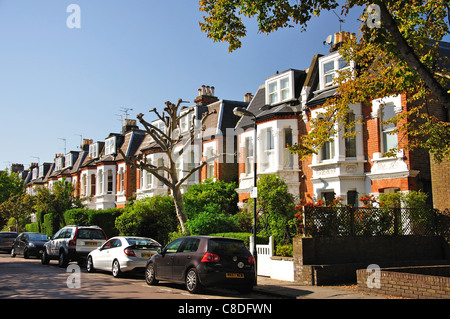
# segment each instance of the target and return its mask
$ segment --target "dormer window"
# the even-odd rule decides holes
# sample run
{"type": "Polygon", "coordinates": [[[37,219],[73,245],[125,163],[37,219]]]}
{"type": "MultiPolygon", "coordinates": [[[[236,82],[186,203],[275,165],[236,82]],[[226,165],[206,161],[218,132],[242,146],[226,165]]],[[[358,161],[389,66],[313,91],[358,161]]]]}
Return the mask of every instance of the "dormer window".
{"type": "Polygon", "coordinates": [[[63,166],[64,167],[63,163],[64,163],[63,159],[65,158],[61,157],[57,157],[55,160],[55,170],[57,171],[62,170],[63,166]]]}
{"type": "Polygon", "coordinates": [[[73,163],[72,164],[73,160],[73,154],[69,153],[70,154],[65,155],[65,166],[64,166],[65,168],[72,167],[73,163]]]}
{"type": "Polygon", "coordinates": [[[333,79],[339,76],[339,72],[351,67],[351,63],[343,59],[338,52],[336,52],[324,57],[320,61],[320,88],[323,89],[329,87],[333,85],[333,79]]]}
{"type": "Polygon", "coordinates": [[[98,150],[99,148],[98,143],[93,143],[95,144],[90,144],[89,149],[89,157],[93,158],[97,158],[98,156],[98,150]]]}
{"type": "Polygon", "coordinates": [[[116,137],[114,136],[105,140],[105,155],[111,155],[116,154],[116,137]]]}
{"type": "Polygon", "coordinates": [[[293,69],[288,71],[274,76],[266,80],[266,104],[272,105],[288,101],[294,98],[293,79],[293,69]]]}

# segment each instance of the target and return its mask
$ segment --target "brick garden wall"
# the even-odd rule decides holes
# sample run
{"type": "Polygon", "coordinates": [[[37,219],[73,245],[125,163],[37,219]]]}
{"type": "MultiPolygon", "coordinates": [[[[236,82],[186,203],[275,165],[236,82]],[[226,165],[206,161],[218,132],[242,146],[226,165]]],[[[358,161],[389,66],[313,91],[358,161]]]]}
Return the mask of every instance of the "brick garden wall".
{"type": "Polygon", "coordinates": [[[294,273],[294,281],[306,285],[322,285],[352,283],[357,283],[357,269],[366,269],[369,264],[377,264],[381,267],[401,267],[431,265],[448,265],[450,261],[448,246],[441,237],[427,236],[377,236],[373,237],[334,237],[294,238],[293,245],[294,273]]]}
{"type": "Polygon", "coordinates": [[[367,284],[367,278],[369,274],[365,269],[361,269],[357,270],[357,282],[359,290],[366,293],[381,294],[407,298],[422,299],[450,299],[450,266],[429,266],[425,267],[406,267],[381,269],[380,274],[380,288],[369,288],[367,284]]]}

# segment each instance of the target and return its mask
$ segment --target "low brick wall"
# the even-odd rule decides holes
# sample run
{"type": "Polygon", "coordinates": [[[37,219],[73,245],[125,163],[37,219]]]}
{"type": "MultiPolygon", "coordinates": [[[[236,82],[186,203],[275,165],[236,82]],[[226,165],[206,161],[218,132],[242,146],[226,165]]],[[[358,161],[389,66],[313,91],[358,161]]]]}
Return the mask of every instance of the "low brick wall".
{"type": "Polygon", "coordinates": [[[450,258],[448,246],[441,237],[421,236],[380,236],[376,237],[341,237],[327,238],[323,237],[311,238],[294,238],[293,250],[294,254],[294,281],[306,285],[322,285],[356,283],[357,279],[356,273],[357,269],[366,269],[369,264],[378,264],[381,268],[394,267],[419,266],[450,264],[450,258]]]}
{"type": "Polygon", "coordinates": [[[358,288],[361,292],[377,294],[382,294],[406,298],[423,299],[450,299],[450,266],[428,266],[424,267],[398,267],[381,269],[380,274],[380,287],[369,288],[367,281],[368,276],[373,274],[364,269],[357,270],[357,282],[358,288]]]}

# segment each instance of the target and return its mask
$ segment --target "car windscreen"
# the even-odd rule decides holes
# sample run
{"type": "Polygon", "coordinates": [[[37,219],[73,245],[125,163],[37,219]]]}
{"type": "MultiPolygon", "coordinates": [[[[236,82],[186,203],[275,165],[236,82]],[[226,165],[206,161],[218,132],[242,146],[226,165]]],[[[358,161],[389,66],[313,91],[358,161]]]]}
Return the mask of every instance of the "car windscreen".
{"type": "Polygon", "coordinates": [[[126,238],[127,241],[129,245],[140,248],[157,248],[162,246],[157,242],[153,240],[144,238],[126,238]]]}
{"type": "Polygon", "coordinates": [[[28,234],[29,240],[45,241],[48,240],[48,236],[44,234],[28,234]]]}
{"type": "Polygon", "coordinates": [[[222,255],[243,254],[248,254],[248,251],[243,241],[228,239],[216,238],[218,239],[209,239],[208,246],[208,251],[212,253],[216,254],[220,256],[222,255]]]}
{"type": "Polygon", "coordinates": [[[105,235],[101,229],[78,229],[77,236],[78,239],[91,239],[106,240],[106,239],[105,235]]]}

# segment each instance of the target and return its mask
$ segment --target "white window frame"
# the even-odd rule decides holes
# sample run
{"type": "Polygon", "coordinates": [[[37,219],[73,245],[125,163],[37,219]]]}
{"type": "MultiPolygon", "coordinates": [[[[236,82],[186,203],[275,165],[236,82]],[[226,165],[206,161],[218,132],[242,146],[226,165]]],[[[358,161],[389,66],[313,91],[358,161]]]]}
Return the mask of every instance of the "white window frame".
{"type": "Polygon", "coordinates": [[[342,57],[337,50],[336,52],[323,57],[319,61],[320,89],[325,89],[325,88],[334,86],[333,81],[334,78],[338,77],[338,72],[349,69],[353,69],[354,65],[353,61],[348,62],[342,59],[342,57]],[[325,73],[325,66],[329,64],[329,63],[333,63],[333,69],[325,73]],[[331,76],[331,81],[326,82],[326,77],[331,76]],[[346,66],[342,68],[341,62],[346,62],[346,66]]]}
{"type": "Polygon", "coordinates": [[[57,171],[62,170],[64,166],[63,161],[63,157],[57,157],[55,160],[55,171],[57,171]]]}
{"type": "Polygon", "coordinates": [[[116,154],[116,135],[105,140],[105,155],[112,155],[116,154]]]}
{"type": "Polygon", "coordinates": [[[89,157],[93,158],[97,158],[98,157],[98,153],[99,145],[98,143],[92,143],[94,144],[90,144],[89,149],[89,157]]]}
{"type": "Polygon", "coordinates": [[[73,165],[72,161],[73,157],[73,154],[71,153],[67,154],[65,156],[64,164],[64,168],[67,168],[72,166],[73,165]]]}
{"type": "Polygon", "coordinates": [[[288,71],[266,79],[265,83],[266,91],[266,104],[273,105],[285,102],[294,99],[294,73],[293,69],[288,71]],[[287,80],[288,82],[287,87],[282,87],[282,83],[287,80]],[[274,86],[275,87],[274,91],[271,91],[270,88],[274,86]],[[285,98],[282,97],[287,90],[285,98]]]}

